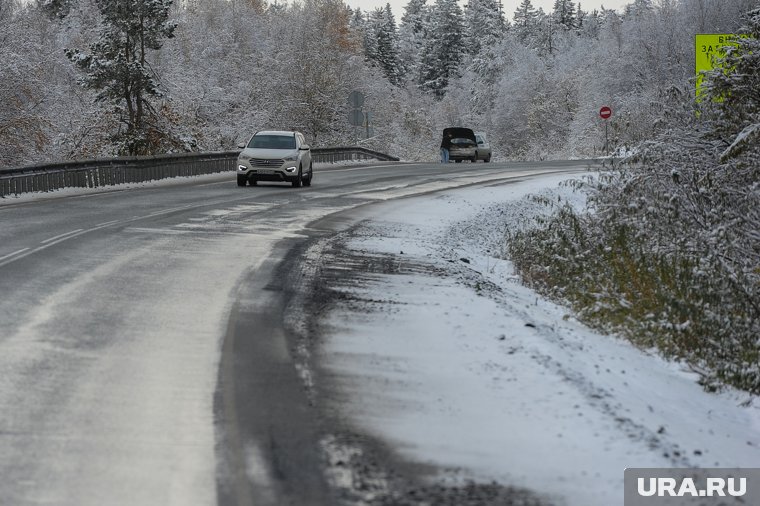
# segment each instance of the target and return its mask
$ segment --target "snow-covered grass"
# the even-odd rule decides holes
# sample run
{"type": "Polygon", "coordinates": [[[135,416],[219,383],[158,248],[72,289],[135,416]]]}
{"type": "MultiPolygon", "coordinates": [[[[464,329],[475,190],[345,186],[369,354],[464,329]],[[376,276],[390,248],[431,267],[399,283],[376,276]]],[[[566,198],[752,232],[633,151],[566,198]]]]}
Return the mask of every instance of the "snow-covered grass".
{"type": "MultiPolygon", "coordinates": [[[[682,148],[676,141],[651,144],[641,165],[626,163],[617,171],[602,174],[592,188],[589,211],[557,206],[552,217],[537,220],[530,230],[511,234],[508,253],[527,284],[544,294],[573,307],[584,322],[597,328],[622,334],[640,346],[655,347],[667,357],[682,359],[702,375],[701,382],[709,389],[728,384],[760,395],[760,282],[758,238],[760,223],[760,194],[757,190],[758,158],[748,155],[725,166],[718,166],[709,143],[693,149],[682,148]]],[[[696,134],[688,134],[686,139],[697,139],[696,134]]]]}
{"type": "Polygon", "coordinates": [[[440,466],[442,481],[471,479],[529,488],[567,506],[605,506],[622,503],[623,470],[628,467],[756,467],[760,461],[760,408],[740,392],[707,393],[696,383],[696,375],[615,337],[598,334],[578,322],[568,310],[546,300],[519,283],[511,263],[499,257],[505,234],[531,209],[522,197],[535,191],[550,199],[561,195],[579,205],[579,198],[566,187],[546,193],[545,189],[555,187],[562,177],[554,176],[516,184],[458,190],[385,204],[375,216],[343,238],[326,262],[338,262],[348,256],[379,268],[337,288],[343,294],[325,322],[331,330],[319,356],[338,386],[337,405],[352,421],[395,447],[406,459],[440,466]]]}

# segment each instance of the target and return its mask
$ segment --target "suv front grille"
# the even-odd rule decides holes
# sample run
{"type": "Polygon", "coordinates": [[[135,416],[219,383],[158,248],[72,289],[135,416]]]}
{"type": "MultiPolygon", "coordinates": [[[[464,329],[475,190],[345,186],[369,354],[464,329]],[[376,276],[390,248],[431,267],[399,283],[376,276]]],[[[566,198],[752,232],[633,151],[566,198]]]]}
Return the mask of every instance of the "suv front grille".
{"type": "Polygon", "coordinates": [[[277,168],[283,165],[284,161],[283,159],[263,159],[251,158],[250,163],[252,167],[277,168]]]}

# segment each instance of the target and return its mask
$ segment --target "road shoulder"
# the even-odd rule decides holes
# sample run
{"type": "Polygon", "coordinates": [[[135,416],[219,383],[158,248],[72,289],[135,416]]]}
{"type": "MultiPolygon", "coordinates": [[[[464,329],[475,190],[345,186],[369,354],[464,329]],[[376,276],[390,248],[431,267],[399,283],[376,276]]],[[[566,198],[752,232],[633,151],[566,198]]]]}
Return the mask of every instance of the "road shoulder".
{"type": "Polygon", "coordinates": [[[758,460],[758,409],[741,407],[735,394],[710,395],[700,390],[693,375],[613,337],[598,335],[579,324],[566,310],[546,301],[520,285],[497,250],[505,229],[526,210],[521,197],[558,181],[554,176],[539,183],[452,191],[373,207],[374,214],[337,234],[312,243],[305,253],[307,268],[302,274],[308,297],[296,303],[308,314],[318,315],[298,331],[294,343],[303,380],[327,425],[321,444],[328,463],[328,473],[348,504],[422,504],[433,497],[440,504],[466,504],[464,496],[484,504],[610,504],[618,501],[625,467],[749,466],[758,460]]]}

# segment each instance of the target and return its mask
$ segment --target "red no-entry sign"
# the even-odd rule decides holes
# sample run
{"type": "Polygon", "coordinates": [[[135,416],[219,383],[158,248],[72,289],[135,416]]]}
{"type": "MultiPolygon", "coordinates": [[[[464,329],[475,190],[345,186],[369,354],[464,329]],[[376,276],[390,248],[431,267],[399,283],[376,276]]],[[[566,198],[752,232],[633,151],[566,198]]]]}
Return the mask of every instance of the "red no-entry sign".
{"type": "Polygon", "coordinates": [[[600,110],[599,112],[599,116],[603,119],[607,119],[611,117],[612,113],[612,112],[611,108],[607,106],[603,106],[600,110]]]}

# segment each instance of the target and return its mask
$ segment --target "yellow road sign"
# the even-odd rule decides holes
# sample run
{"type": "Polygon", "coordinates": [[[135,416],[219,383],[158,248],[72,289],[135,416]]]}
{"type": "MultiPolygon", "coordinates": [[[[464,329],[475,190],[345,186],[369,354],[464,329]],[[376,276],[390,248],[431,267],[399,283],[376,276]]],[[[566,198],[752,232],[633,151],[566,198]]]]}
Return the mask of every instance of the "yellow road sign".
{"type": "Polygon", "coordinates": [[[734,34],[695,34],[695,72],[697,77],[696,92],[697,98],[701,93],[701,87],[703,79],[703,72],[712,70],[718,66],[717,59],[725,56],[725,50],[727,46],[738,46],[737,40],[741,36],[734,34]]]}

